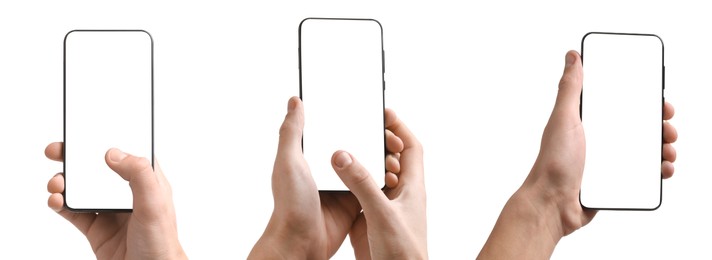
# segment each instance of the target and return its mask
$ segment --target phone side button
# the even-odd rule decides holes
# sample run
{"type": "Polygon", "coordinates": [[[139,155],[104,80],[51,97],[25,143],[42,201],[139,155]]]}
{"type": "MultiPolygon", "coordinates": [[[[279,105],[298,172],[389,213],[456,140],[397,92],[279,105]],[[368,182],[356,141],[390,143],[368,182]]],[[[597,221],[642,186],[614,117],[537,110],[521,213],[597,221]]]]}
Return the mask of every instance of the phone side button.
{"type": "Polygon", "coordinates": [[[665,70],[666,72],[665,67],[666,66],[663,66],[662,77],[662,82],[663,80],[662,85],[664,91],[665,88],[665,73],[666,75],[665,70]]]}

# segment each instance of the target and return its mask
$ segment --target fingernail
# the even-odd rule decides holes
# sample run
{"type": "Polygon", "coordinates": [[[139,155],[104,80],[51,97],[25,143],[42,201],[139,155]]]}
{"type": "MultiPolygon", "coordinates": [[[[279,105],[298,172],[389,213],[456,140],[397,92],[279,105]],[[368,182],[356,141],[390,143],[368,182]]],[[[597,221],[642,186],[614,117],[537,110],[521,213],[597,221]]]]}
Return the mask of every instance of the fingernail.
{"type": "Polygon", "coordinates": [[[568,52],[565,59],[566,65],[567,67],[572,65],[575,61],[576,58],[574,53],[572,52],[568,52]]]}
{"type": "Polygon", "coordinates": [[[110,160],[117,163],[124,159],[124,158],[128,155],[118,149],[112,149],[112,150],[110,153],[110,160]]]}
{"type": "Polygon", "coordinates": [[[347,166],[351,164],[352,162],[352,160],[350,156],[347,152],[341,152],[336,156],[335,160],[335,164],[338,168],[342,168],[347,166]]]}

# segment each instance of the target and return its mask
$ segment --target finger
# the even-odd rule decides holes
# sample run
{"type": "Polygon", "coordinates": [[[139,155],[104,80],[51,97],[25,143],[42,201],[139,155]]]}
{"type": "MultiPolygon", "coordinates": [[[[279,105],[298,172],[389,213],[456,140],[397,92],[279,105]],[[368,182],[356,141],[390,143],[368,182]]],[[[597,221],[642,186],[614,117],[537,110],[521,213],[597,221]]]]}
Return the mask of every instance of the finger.
{"type": "Polygon", "coordinates": [[[400,172],[400,165],[399,161],[392,155],[390,154],[386,156],[385,161],[386,171],[397,174],[400,172]]]}
{"type": "MultiPolygon", "coordinates": [[[[408,182],[412,179],[414,183],[419,183],[423,186],[423,149],[421,144],[408,128],[396,115],[394,111],[390,109],[385,109],[385,116],[386,128],[393,132],[395,136],[399,137],[403,143],[403,151],[395,158],[399,158],[400,170],[398,177],[398,182],[408,182]]],[[[402,186],[406,184],[398,184],[402,186]]]]}
{"type": "Polygon", "coordinates": [[[421,148],[419,142],[404,123],[396,116],[395,112],[391,109],[385,109],[385,123],[386,129],[390,130],[396,136],[400,139],[403,144],[403,150],[414,148],[421,148]]]}
{"type": "Polygon", "coordinates": [[[386,172],[385,178],[385,182],[386,186],[387,187],[392,189],[397,187],[399,182],[398,177],[397,175],[391,172],[386,172]]]}
{"type": "Polygon", "coordinates": [[[397,119],[398,119],[395,113],[395,111],[389,108],[385,108],[384,111],[384,124],[387,129],[392,125],[396,123],[397,119]]]}
{"type": "Polygon", "coordinates": [[[301,101],[298,97],[291,97],[288,102],[288,112],[280,128],[279,146],[278,151],[278,157],[285,152],[301,153],[301,147],[302,133],[304,125],[304,118],[303,105],[301,101]]]}
{"type": "Polygon", "coordinates": [[[61,193],[52,193],[49,198],[48,200],[48,204],[49,208],[50,208],[56,212],[59,212],[63,210],[64,204],[63,206],[64,201],[63,197],[61,193]]]}
{"type": "Polygon", "coordinates": [[[45,152],[46,157],[52,160],[57,161],[63,161],[63,142],[54,142],[52,143],[51,143],[46,147],[45,152]]]}
{"type": "Polygon", "coordinates": [[[385,195],[372,178],[368,171],[348,153],[344,151],[336,151],[331,158],[332,166],[342,181],[350,190],[355,196],[365,211],[377,210],[377,209],[385,207],[388,200],[385,195]]]}
{"type": "Polygon", "coordinates": [[[397,153],[402,152],[403,148],[403,141],[391,131],[387,129],[385,131],[386,147],[389,153],[397,153]]]}
{"type": "Polygon", "coordinates": [[[62,193],[64,190],[64,184],[65,186],[63,174],[59,173],[55,175],[49,180],[47,187],[48,192],[51,193],[62,193]]]}
{"type": "Polygon", "coordinates": [[[578,118],[580,121],[579,110],[582,87],[583,71],[580,56],[576,51],[568,51],[566,55],[564,71],[559,83],[558,93],[554,110],[552,113],[552,119],[565,118],[578,118]]]}
{"type": "Polygon", "coordinates": [[[667,122],[663,122],[663,139],[664,143],[673,143],[677,140],[678,136],[678,134],[676,128],[666,121],[667,122]]]}
{"type": "Polygon", "coordinates": [[[62,193],[51,193],[48,199],[48,207],[56,212],[71,223],[85,235],[86,235],[95,219],[97,215],[89,213],[74,213],[69,211],[65,209],[64,204],[64,199],[62,193]]]}
{"type": "Polygon", "coordinates": [[[52,209],[79,229],[82,233],[86,235],[96,216],[95,214],[74,213],[66,210],[64,206],[64,199],[62,193],[64,190],[64,178],[62,173],[58,173],[49,180],[47,187],[48,191],[51,193],[48,199],[48,207],[52,209]]]}
{"type": "Polygon", "coordinates": [[[145,158],[135,156],[125,153],[118,149],[112,148],[107,151],[105,155],[105,159],[108,166],[117,173],[124,179],[128,181],[132,191],[134,202],[134,210],[138,207],[148,205],[145,203],[155,203],[156,198],[160,198],[161,192],[157,177],[154,172],[151,164],[149,160],[145,158]]]}
{"type": "Polygon", "coordinates": [[[163,173],[159,163],[158,162],[154,155],[153,162],[153,171],[158,180],[159,184],[165,187],[171,192],[171,188],[169,183],[167,179],[163,173]]]}
{"type": "Polygon", "coordinates": [[[667,179],[673,176],[674,172],[674,166],[672,162],[667,161],[663,161],[661,167],[662,177],[663,179],[667,179]]]}
{"type": "Polygon", "coordinates": [[[676,149],[670,144],[663,144],[662,151],[663,160],[673,163],[676,161],[676,149]]]}
{"type": "Polygon", "coordinates": [[[666,101],[664,104],[663,109],[663,120],[670,120],[674,116],[675,112],[674,108],[672,104],[666,101]]]}

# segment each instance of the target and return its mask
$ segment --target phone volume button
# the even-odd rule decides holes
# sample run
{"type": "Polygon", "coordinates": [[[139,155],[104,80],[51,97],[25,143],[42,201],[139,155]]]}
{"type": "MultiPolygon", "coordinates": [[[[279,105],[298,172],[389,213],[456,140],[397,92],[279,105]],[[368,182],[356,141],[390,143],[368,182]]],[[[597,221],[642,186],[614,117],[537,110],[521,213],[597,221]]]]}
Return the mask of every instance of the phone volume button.
{"type": "Polygon", "coordinates": [[[665,82],[666,74],[665,76],[666,72],[666,68],[667,67],[663,66],[662,77],[662,87],[664,91],[665,89],[665,82]]]}
{"type": "Polygon", "coordinates": [[[386,51],[382,50],[382,71],[385,75],[385,52],[386,51]]]}

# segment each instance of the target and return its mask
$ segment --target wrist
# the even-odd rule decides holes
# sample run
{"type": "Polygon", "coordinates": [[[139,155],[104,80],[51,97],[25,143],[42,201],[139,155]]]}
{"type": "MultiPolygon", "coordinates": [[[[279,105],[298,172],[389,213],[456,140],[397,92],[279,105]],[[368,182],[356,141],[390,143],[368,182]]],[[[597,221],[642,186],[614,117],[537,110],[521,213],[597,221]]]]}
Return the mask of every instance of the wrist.
{"type": "Polygon", "coordinates": [[[186,254],[182,247],[183,246],[178,245],[178,249],[176,251],[175,249],[174,257],[169,259],[182,259],[186,260],[189,259],[186,254]]]}
{"type": "Polygon", "coordinates": [[[269,224],[266,230],[257,242],[250,253],[248,259],[310,259],[309,248],[308,240],[288,235],[290,232],[285,232],[283,228],[274,227],[269,224]]]}
{"type": "Polygon", "coordinates": [[[521,220],[527,222],[529,226],[536,227],[539,234],[545,234],[554,245],[565,235],[564,229],[562,223],[562,216],[557,195],[550,191],[534,185],[529,185],[525,184],[511,196],[505,207],[510,207],[519,215],[521,220]]]}
{"type": "Polygon", "coordinates": [[[556,245],[563,235],[555,203],[551,203],[547,197],[525,184],[511,196],[504,207],[487,241],[479,254],[478,259],[549,259],[556,245]]]}

